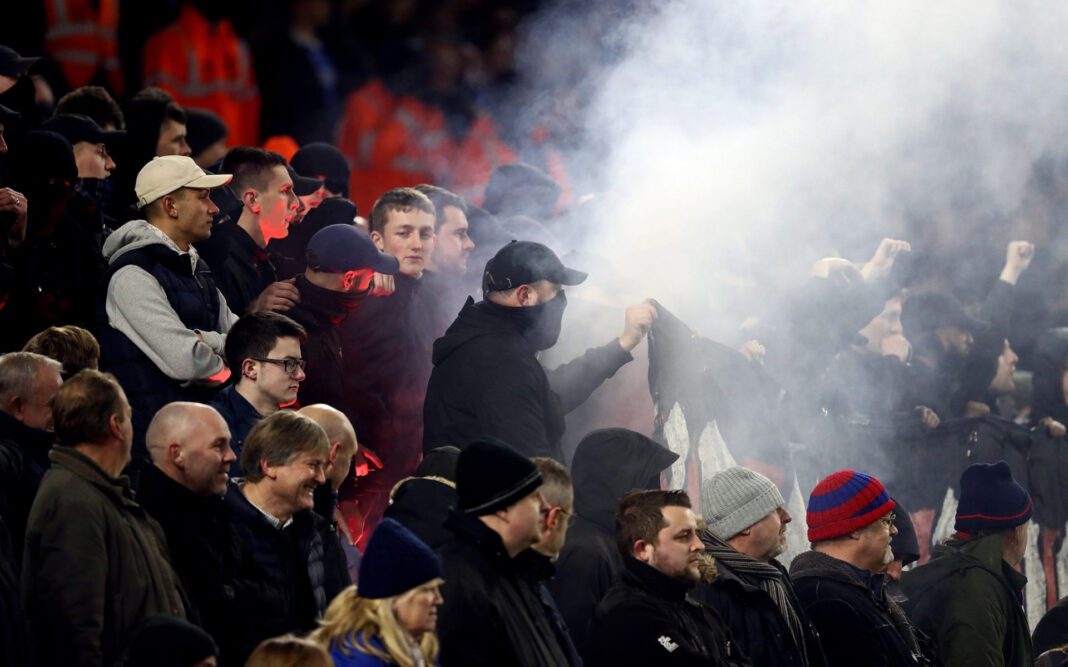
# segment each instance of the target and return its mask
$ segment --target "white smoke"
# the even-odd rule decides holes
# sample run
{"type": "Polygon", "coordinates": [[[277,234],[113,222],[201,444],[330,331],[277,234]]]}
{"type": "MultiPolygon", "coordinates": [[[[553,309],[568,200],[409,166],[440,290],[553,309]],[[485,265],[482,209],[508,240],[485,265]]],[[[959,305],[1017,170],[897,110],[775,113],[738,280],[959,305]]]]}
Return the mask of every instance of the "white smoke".
{"type": "MultiPolygon", "coordinates": [[[[603,47],[621,45],[624,56],[605,70],[589,64],[595,92],[584,123],[600,153],[586,157],[610,195],[589,249],[612,260],[628,279],[628,294],[654,295],[696,323],[753,280],[797,284],[813,259],[834,250],[873,249],[879,237],[905,235],[909,222],[954,219],[957,234],[978,215],[1007,224],[1020,208],[1034,162],[1045,154],[1064,155],[1068,133],[1068,7],[1054,3],[947,0],[943,2],[675,0],[652,3],[604,32],[602,45],[575,45],[573,29],[556,43],[542,30],[537,46],[545,60],[582,60],[603,47]]],[[[913,231],[913,245],[938,244],[937,229],[927,224],[922,239],[913,231]]],[[[549,14],[547,25],[562,26],[561,16],[549,14]]]]}

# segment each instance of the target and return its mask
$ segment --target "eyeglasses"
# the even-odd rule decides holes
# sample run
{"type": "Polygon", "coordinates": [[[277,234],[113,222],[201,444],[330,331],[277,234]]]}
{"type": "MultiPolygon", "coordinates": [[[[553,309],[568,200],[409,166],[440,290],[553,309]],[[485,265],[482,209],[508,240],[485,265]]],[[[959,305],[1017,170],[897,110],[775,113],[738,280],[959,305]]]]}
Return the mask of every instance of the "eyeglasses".
{"type": "Polygon", "coordinates": [[[306,361],[303,359],[294,359],[290,358],[282,359],[260,358],[251,358],[256,361],[278,365],[283,367],[285,373],[289,375],[295,375],[298,369],[302,371],[306,369],[306,361]]]}
{"type": "Polygon", "coordinates": [[[896,520],[896,514],[891,513],[887,516],[880,519],[880,522],[884,524],[888,528],[892,527],[896,520]]]}
{"type": "Polygon", "coordinates": [[[560,513],[567,516],[567,524],[569,527],[574,525],[577,518],[577,513],[567,511],[561,508],[560,509],[560,513]]]}

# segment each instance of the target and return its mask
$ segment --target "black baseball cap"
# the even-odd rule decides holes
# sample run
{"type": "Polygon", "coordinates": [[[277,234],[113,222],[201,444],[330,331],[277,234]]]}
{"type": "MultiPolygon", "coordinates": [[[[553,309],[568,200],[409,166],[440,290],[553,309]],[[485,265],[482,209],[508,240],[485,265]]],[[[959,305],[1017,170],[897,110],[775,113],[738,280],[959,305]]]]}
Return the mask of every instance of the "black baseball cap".
{"type": "Polygon", "coordinates": [[[0,76],[17,77],[25,73],[41,58],[38,57],[23,57],[14,50],[6,46],[0,45],[0,76]]]}
{"type": "Polygon", "coordinates": [[[546,280],[561,285],[578,285],[585,281],[588,273],[565,267],[555,253],[545,245],[534,242],[513,240],[496,253],[487,263],[484,271],[482,287],[484,293],[507,290],[542,280],[546,280]]]}
{"type": "Polygon", "coordinates": [[[302,176],[291,166],[287,165],[287,170],[292,180],[294,192],[299,196],[307,196],[312,194],[318,190],[324,185],[324,180],[302,176]]]}
{"type": "Polygon", "coordinates": [[[17,120],[21,118],[21,114],[5,106],[0,105],[0,123],[9,123],[17,120]]]}
{"type": "Polygon", "coordinates": [[[306,257],[309,267],[317,271],[340,273],[347,271],[369,268],[381,274],[396,274],[399,270],[399,261],[393,256],[379,251],[368,235],[353,224],[333,224],[325,227],[314,234],[309,241],[306,250],[306,257]]]}
{"type": "Polygon", "coordinates": [[[83,141],[95,144],[104,144],[110,146],[125,138],[126,132],[121,130],[107,131],[103,130],[97,123],[87,116],[76,114],[56,114],[42,123],[38,129],[59,133],[73,145],[83,141]]]}

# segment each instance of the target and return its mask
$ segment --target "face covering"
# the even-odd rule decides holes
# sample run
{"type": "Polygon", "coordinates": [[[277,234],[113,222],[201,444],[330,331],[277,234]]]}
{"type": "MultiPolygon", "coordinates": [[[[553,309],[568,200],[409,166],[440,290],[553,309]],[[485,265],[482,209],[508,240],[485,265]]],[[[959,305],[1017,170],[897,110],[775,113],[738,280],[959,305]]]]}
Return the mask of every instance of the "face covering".
{"type": "Polygon", "coordinates": [[[106,208],[110,202],[114,188],[114,184],[111,178],[79,178],[75,190],[88,200],[94,203],[100,208],[106,208]]]}
{"type": "Polygon", "coordinates": [[[510,307],[500,306],[488,301],[482,302],[494,311],[506,316],[515,322],[522,336],[537,350],[545,350],[555,345],[560,335],[563,314],[567,304],[566,294],[562,290],[552,299],[539,305],[527,307],[510,307]]]}

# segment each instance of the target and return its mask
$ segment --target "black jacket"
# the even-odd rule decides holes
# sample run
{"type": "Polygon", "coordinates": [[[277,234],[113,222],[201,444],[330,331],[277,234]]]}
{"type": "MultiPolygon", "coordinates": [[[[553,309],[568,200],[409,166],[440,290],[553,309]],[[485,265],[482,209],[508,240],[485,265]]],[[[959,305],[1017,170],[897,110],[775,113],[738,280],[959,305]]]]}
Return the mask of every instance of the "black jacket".
{"type": "Polygon", "coordinates": [[[690,598],[687,584],[667,576],[650,566],[633,558],[625,558],[624,572],[621,580],[614,585],[597,607],[584,650],[587,667],[639,665],[716,665],[749,664],[734,645],[729,632],[715,612],[690,598]]]}
{"type": "Polygon", "coordinates": [[[556,564],[556,576],[550,583],[550,588],[576,646],[583,647],[588,626],[594,610],[607,591],[618,581],[623,569],[623,561],[615,543],[615,514],[621,497],[629,490],[659,488],[660,472],[671,465],[679,456],[643,435],[626,429],[612,428],[593,431],[583,439],[576,450],[571,471],[574,488],[575,525],[569,529],[565,545],[556,564]]]}
{"type": "Polygon", "coordinates": [[[800,604],[819,633],[828,665],[837,667],[880,666],[909,666],[929,664],[923,656],[913,629],[901,608],[885,594],[884,576],[867,574],[845,562],[816,551],[801,553],[792,563],[790,572],[800,604]]]}
{"type": "Polygon", "coordinates": [[[568,665],[566,654],[559,645],[539,600],[523,578],[521,564],[509,557],[498,535],[479,520],[453,510],[446,524],[456,537],[438,551],[442,561],[445,583],[442,590],[444,601],[440,611],[437,631],[441,644],[441,663],[443,667],[511,666],[560,667],[568,665]]]}
{"type": "Polygon", "coordinates": [[[247,312],[249,306],[267,286],[278,280],[278,273],[267,250],[260,248],[244,229],[239,227],[236,218],[214,227],[210,238],[196,246],[212,270],[215,282],[232,312],[240,316],[247,312]]]}
{"type": "Polygon", "coordinates": [[[230,474],[233,479],[242,476],[241,465],[241,453],[244,442],[251,430],[263,417],[249,401],[237,391],[236,385],[231,384],[217,394],[210,404],[217,410],[227,424],[231,437],[231,446],[236,456],[235,460],[231,465],[230,474]]]}
{"type": "Polygon", "coordinates": [[[229,615],[233,612],[233,601],[226,596],[229,585],[228,577],[233,568],[233,555],[230,548],[230,535],[229,514],[223,497],[204,498],[195,494],[165,474],[154,465],[143,468],[138,480],[137,501],[162,527],[170,547],[171,562],[185,589],[190,605],[190,618],[195,620],[222,645],[229,615]]]}
{"type": "Polygon", "coordinates": [[[404,481],[397,487],[393,495],[392,501],[383,514],[383,518],[390,518],[399,522],[414,533],[426,544],[435,550],[445,545],[451,538],[451,532],[444,526],[450,509],[457,504],[457,494],[454,485],[441,478],[421,478],[415,477],[404,481]]]}
{"type": "Polygon", "coordinates": [[[572,667],[581,667],[583,663],[581,658],[557,606],[548,589],[548,583],[553,579],[555,572],[554,564],[549,557],[533,549],[529,549],[517,556],[524,578],[540,602],[544,613],[550,624],[558,643],[567,656],[568,664],[572,667]]]}
{"type": "Polygon", "coordinates": [[[24,609],[20,597],[18,568],[16,564],[16,559],[2,515],[0,515],[0,667],[19,667],[28,663],[29,654],[24,609]]]}
{"type": "Polygon", "coordinates": [[[324,520],[310,510],[298,512],[286,528],[280,529],[271,524],[261,512],[245,498],[237,484],[231,484],[225,499],[230,515],[232,547],[236,561],[230,579],[235,611],[231,614],[219,640],[224,665],[242,665],[261,640],[289,632],[307,633],[316,627],[316,618],[324,611],[325,607],[346,585],[329,576],[329,559],[325,555],[325,549],[340,548],[340,544],[331,544],[326,538],[332,534],[324,520]]]}
{"type": "Polygon", "coordinates": [[[476,303],[470,298],[451,326],[433,345],[433,369],[427,389],[424,410],[424,452],[444,445],[461,446],[481,437],[490,436],[503,440],[527,456],[548,456],[563,462],[563,453],[560,442],[564,429],[564,415],[585,401],[596,388],[633,357],[614,340],[548,372],[538,362],[537,351],[523,336],[505,308],[485,301],[476,303]]]}
{"type": "Polygon", "coordinates": [[[754,664],[768,667],[789,666],[821,666],[825,664],[818,634],[801,607],[786,571],[778,561],[772,560],[770,564],[781,572],[788,599],[799,619],[804,637],[804,651],[794,641],[788,623],[770,595],[765,590],[735,573],[722,560],[717,560],[717,578],[713,583],[698,585],[691,594],[694,599],[715,610],[729,628],[735,640],[754,664]]]}
{"type": "Polygon", "coordinates": [[[25,531],[31,506],[45,473],[49,467],[48,452],[55,440],[55,434],[27,426],[8,414],[0,412],[0,514],[7,526],[14,549],[15,565],[21,562],[25,531]]]}

